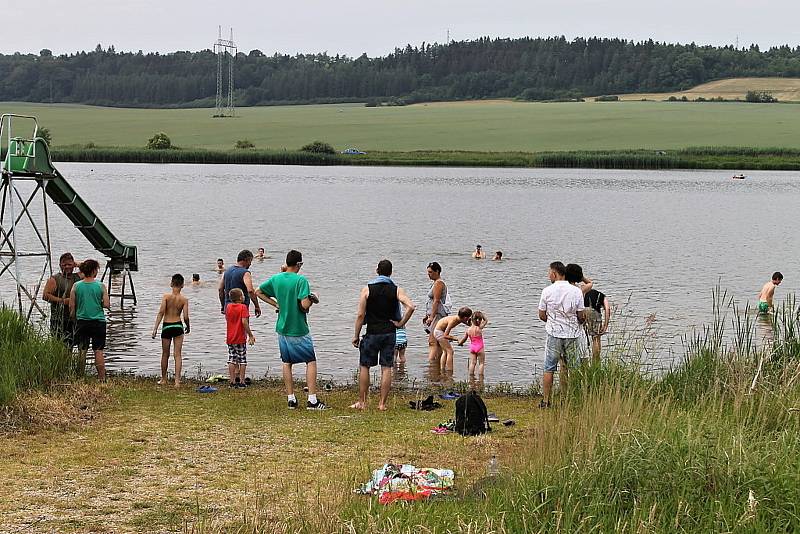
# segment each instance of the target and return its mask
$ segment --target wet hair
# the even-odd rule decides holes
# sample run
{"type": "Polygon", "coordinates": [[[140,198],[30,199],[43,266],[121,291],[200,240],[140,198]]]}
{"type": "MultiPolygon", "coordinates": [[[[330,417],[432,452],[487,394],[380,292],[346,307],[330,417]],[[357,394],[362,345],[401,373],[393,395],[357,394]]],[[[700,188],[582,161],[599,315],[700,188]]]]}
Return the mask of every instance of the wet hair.
{"type": "Polygon", "coordinates": [[[94,273],[99,271],[99,264],[96,260],[92,259],[85,259],[81,264],[79,269],[81,273],[85,276],[90,276],[94,273]]]}
{"type": "Polygon", "coordinates": [[[263,247],[259,247],[258,250],[259,252],[263,252],[266,250],[263,247]]]}
{"type": "Polygon", "coordinates": [[[478,244],[477,246],[476,244],[476,249],[480,249],[482,248],[480,244],[478,244]]]}
{"type": "Polygon", "coordinates": [[[391,276],[393,267],[391,261],[387,259],[383,259],[378,263],[377,268],[377,274],[384,276],[391,276]]]}
{"type": "Polygon", "coordinates": [[[462,319],[470,318],[473,314],[472,310],[468,307],[463,307],[458,310],[458,317],[462,319]]]}
{"type": "Polygon", "coordinates": [[[565,268],[565,276],[566,280],[570,283],[580,283],[584,277],[582,269],[580,265],[574,264],[568,264],[565,268]]]}
{"type": "Polygon", "coordinates": [[[475,311],[472,316],[471,321],[473,325],[478,326],[482,323],[486,321],[486,318],[484,314],[480,311],[475,311]]]}
{"type": "Polygon", "coordinates": [[[195,281],[200,281],[200,275],[197,273],[193,273],[192,276],[192,280],[195,281]]]}
{"type": "Polygon", "coordinates": [[[434,261],[434,262],[429,263],[427,267],[431,269],[433,271],[439,273],[441,273],[442,269],[440,264],[439,263],[434,261]]]}
{"type": "Polygon", "coordinates": [[[548,267],[557,273],[561,276],[566,276],[566,269],[563,263],[559,261],[553,261],[548,267]]]}
{"type": "Polygon", "coordinates": [[[247,249],[243,249],[245,250],[240,251],[238,255],[237,256],[237,262],[252,260],[254,256],[252,252],[247,249]]]}
{"type": "Polygon", "coordinates": [[[73,256],[70,252],[66,252],[61,255],[59,259],[59,264],[67,260],[74,261],[74,257],[73,256]]]}
{"type": "Polygon", "coordinates": [[[177,273],[171,277],[171,284],[169,284],[173,287],[183,287],[184,283],[184,278],[181,274],[177,273]]]}
{"type": "Polygon", "coordinates": [[[302,253],[298,251],[293,249],[288,252],[287,254],[285,263],[287,267],[293,267],[303,262],[302,253]]]}
{"type": "Polygon", "coordinates": [[[229,291],[229,298],[231,302],[240,303],[244,301],[244,295],[243,291],[239,288],[234,288],[229,291]]]}
{"type": "Polygon", "coordinates": [[[502,251],[497,250],[499,251],[495,251],[497,252],[495,253],[498,258],[502,258],[503,253],[502,252],[502,251]]]}
{"type": "Polygon", "coordinates": [[[784,277],[781,272],[776,272],[778,271],[774,272],[772,276],[772,280],[780,280],[782,281],[784,277]]]}
{"type": "Polygon", "coordinates": [[[224,264],[224,260],[221,258],[219,258],[215,261],[219,262],[223,262],[224,264]]]}

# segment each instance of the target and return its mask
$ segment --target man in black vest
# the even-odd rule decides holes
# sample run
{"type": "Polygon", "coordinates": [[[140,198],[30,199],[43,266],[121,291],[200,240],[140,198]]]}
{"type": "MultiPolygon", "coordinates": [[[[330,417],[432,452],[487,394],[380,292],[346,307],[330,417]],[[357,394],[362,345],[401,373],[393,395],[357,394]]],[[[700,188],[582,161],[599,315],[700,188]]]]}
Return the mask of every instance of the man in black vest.
{"type": "Polygon", "coordinates": [[[359,386],[359,400],[350,407],[364,410],[367,406],[367,398],[370,382],[369,369],[380,363],[381,368],[381,380],[379,410],[385,410],[392,379],[392,373],[395,348],[396,329],[404,327],[414,312],[416,307],[404,290],[398,287],[391,279],[392,263],[384,259],[379,262],[377,268],[377,277],[361,290],[352,345],[360,350],[359,386]],[[366,323],[367,327],[365,336],[360,339],[362,327],[366,323]],[[401,303],[406,312],[401,316],[401,303]]]}

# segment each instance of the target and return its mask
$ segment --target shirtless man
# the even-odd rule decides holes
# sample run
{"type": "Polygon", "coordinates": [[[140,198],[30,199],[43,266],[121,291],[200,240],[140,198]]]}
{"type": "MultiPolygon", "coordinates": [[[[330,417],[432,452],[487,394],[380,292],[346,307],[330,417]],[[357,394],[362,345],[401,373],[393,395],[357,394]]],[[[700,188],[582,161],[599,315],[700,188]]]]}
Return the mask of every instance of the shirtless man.
{"type": "Polygon", "coordinates": [[[472,254],[472,258],[475,259],[485,259],[485,251],[484,253],[480,244],[477,244],[475,250],[472,254]]]}
{"type": "Polygon", "coordinates": [[[190,333],[189,305],[188,300],[181,292],[184,285],[184,279],[182,275],[174,274],[171,280],[171,292],[163,294],[161,304],[152,333],[152,338],[156,339],[157,329],[163,318],[163,324],[161,333],[162,347],[161,370],[161,378],[158,384],[163,385],[167,384],[168,365],[171,345],[174,341],[175,374],[174,379],[175,388],[180,386],[182,373],[182,355],[183,335],[190,333]]]}
{"type": "Polygon", "coordinates": [[[458,310],[457,315],[448,316],[439,320],[433,331],[433,335],[443,353],[440,362],[440,368],[444,371],[452,371],[454,368],[454,350],[450,342],[459,340],[450,334],[453,329],[461,324],[469,325],[472,314],[472,310],[467,307],[463,307],[458,310]]]}
{"type": "Polygon", "coordinates": [[[758,312],[763,315],[768,314],[770,310],[774,310],[773,302],[774,292],[778,285],[780,285],[783,279],[783,276],[779,271],[772,274],[772,279],[763,286],[759,294],[758,312]]]}
{"type": "Polygon", "coordinates": [[[224,273],[225,269],[224,261],[222,258],[218,258],[216,262],[215,271],[219,274],[220,274],[224,273]]]}
{"type": "Polygon", "coordinates": [[[266,258],[265,251],[264,247],[259,247],[257,250],[257,254],[255,255],[255,259],[261,261],[266,258]]]}

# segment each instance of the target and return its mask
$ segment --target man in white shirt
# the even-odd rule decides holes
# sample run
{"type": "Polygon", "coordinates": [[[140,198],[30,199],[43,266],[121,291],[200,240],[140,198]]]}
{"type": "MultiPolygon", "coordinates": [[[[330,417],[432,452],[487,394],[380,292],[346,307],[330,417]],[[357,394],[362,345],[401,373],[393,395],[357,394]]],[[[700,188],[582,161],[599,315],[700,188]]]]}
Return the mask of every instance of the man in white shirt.
{"type": "Polygon", "coordinates": [[[584,298],[581,289],[566,281],[566,268],[562,262],[557,261],[550,264],[549,275],[552,284],[543,290],[538,308],[539,318],[544,321],[547,334],[543,380],[543,398],[539,406],[545,408],[550,406],[554,372],[559,371],[559,360],[562,366],[561,376],[562,390],[566,388],[568,377],[568,362],[577,360],[579,349],[577,341],[581,332],[581,324],[585,321],[584,298]]]}

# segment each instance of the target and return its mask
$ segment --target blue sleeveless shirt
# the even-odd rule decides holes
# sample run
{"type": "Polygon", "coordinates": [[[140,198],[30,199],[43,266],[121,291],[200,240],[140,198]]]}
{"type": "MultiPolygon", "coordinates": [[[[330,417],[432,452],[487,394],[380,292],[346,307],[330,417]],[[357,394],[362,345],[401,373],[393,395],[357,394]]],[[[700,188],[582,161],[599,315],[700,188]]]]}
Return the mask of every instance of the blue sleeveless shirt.
{"type": "Polygon", "coordinates": [[[231,303],[229,293],[232,288],[240,288],[244,294],[244,304],[249,307],[250,299],[248,292],[243,280],[245,273],[250,272],[246,268],[236,265],[228,267],[223,276],[225,296],[225,307],[230,301],[231,303]]]}

